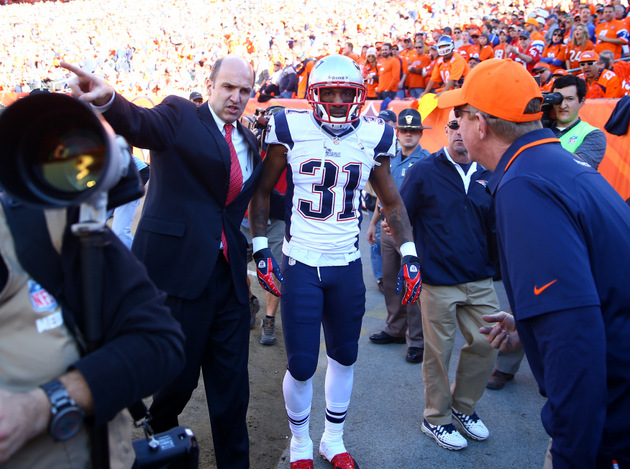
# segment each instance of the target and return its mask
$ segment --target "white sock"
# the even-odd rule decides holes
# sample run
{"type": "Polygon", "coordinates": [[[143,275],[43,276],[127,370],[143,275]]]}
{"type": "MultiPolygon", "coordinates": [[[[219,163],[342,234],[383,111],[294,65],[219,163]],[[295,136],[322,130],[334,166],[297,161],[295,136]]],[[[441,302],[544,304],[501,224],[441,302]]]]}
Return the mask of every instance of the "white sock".
{"type": "Polygon", "coordinates": [[[346,416],[350,401],[353,383],[353,365],[349,366],[342,365],[328,356],[328,366],[326,374],[325,386],[326,400],[326,412],[325,429],[320,444],[320,453],[329,461],[338,454],[346,452],[345,446],[343,442],[343,430],[346,416]]]}
{"type": "Polygon", "coordinates": [[[309,426],[312,396],[312,379],[305,381],[299,381],[294,379],[288,370],[283,381],[283,390],[290,429],[293,435],[291,440],[290,449],[290,462],[293,462],[304,459],[313,459],[313,444],[309,434],[309,426]]]}

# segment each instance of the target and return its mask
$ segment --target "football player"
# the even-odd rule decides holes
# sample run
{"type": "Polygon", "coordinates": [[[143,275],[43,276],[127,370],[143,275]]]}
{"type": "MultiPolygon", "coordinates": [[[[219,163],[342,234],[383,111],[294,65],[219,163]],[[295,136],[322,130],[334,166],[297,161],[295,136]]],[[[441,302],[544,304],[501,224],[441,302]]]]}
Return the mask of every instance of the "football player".
{"type": "Polygon", "coordinates": [[[403,256],[403,265],[398,276],[397,290],[405,289],[403,304],[415,302],[422,288],[419,264],[407,213],[390,172],[389,157],[395,153],[393,128],[379,118],[361,117],[360,112],[366,98],[366,90],[359,66],[346,56],[330,55],[318,61],[310,74],[307,98],[313,110],[286,109],[274,115],[269,123],[266,141],[269,145],[260,180],[250,204],[249,214],[259,281],[263,287],[279,295],[271,277],[273,272],[282,283],[281,312],[288,362],[283,389],[292,437],[290,448],[292,469],[313,469],[313,443],[308,432],[312,395],[312,378],[316,370],[320,345],[320,329],[323,325],[328,363],[325,388],[326,407],[325,428],[319,447],[320,454],[338,469],[353,469],[359,466],[345,448],[342,436],[353,384],[353,365],[356,360],[362,319],[365,309],[365,295],[359,246],[361,212],[359,194],[369,179],[382,204],[389,224],[403,256]],[[266,235],[270,192],[287,166],[287,192],[286,229],[281,270],[268,248],[266,235]]]}
{"type": "Polygon", "coordinates": [[[469,67],[465,59],[458,53],[454,52],[454,43],[451,37],[446,35],[441,37],[437,43],[437,50],[440,57],[431,75],[431,78],[421,96],[430,93],[436,85],[443,85],[436,94],[440,94],[445,91],[455,88],[460,88],[463,78],[469,73],[469,67]]]}

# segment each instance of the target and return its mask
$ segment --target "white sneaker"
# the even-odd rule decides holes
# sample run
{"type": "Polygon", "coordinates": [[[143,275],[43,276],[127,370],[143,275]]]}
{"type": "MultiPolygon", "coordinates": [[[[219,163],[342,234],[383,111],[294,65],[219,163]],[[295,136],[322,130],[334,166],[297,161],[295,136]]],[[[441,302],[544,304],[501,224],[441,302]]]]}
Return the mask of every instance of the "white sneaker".
{"type": "Polygon", "coordinates": [[[478,441],[483,441],[489,437],[489,431],[485,425],[475,412],[471,416],[459,412],[453,408],[452,410],[452,414],[455,419],[460,425],[464,433],[471,438],[478,441]]]}
{"type": "Polygon", "coordinates": [[[460,450],[468,446],[468,444],[466,440],[456,429],[453,424],[441,425],[437,425],[435,426],[428,423],[426,419],[424,419],[421,428],[424,433],[431,437],[441,446],[450,450],[460,450]]]}

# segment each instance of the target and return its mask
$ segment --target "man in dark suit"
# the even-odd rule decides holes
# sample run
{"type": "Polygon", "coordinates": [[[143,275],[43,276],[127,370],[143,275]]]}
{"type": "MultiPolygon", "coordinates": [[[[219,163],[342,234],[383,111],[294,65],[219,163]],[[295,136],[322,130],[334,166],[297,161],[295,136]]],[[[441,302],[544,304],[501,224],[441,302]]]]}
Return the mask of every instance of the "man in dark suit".
{"type": "Polygon", "coordinates": [[[151,150],[152,177],[132,250],[145,265],[153,282],[168,294],[168,304],[181,324],[186,338],[186,368],[173,383],[156,394],[151,409],[154,431],[159,432],[178,425],[177,419],[198,383],[200,367],[203,373],[218,468],[249,468],[249,446],[246,423],[249,388],[247,369],[250,319],[246,267],[246,241],[239,228],[260,171],[260,160],[254,135],[237,121],[244,111],[253,87],[253,72],[250,65],[241,57],[229,56],[215,62],[210,78],[208,102],[198,107],[184,98],[169,96],[153,109],[137,107],[115,92],[105,81],[70,64],[62,63],[63,67],[78,75],[70,85],[79,98],[96,106],[118,134],[124,136],[131,145],[151,150]]]}

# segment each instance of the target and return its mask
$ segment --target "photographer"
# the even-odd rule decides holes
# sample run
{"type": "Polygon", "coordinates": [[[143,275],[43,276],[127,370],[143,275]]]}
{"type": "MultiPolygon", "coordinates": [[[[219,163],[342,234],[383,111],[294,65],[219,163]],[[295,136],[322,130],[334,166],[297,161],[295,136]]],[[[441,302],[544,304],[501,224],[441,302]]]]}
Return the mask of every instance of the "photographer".
{"type": "Polygon", "coordinates": [[[563,148],[575,154],[588,163],[594,168],[597,169],[606,152],[606,137],[603,131],[581,120],[579,116],[579,111],[585,105],[586,85],[584,80],[574,75],[566,75],[558,78],[554,81],[552,92],[560,93],[564,97],[561,103],[553,105],[556,121],[551,128],[559,139],[563,148]]]}
{"type": "Polygon", "coordinates": [[[91,354],[80,356],[86,320],[82,305],[82,281],[79,255],[81,242],[69,229],[78,212],[77,208],[42,210],[25,208],[10,200],[0,211],[0,420],[0,465],[4,468],[53,468],[87,467],[91,455],[85,424],[81,424],[84,414],[96,427],[109,422],[111,467],[130,467],[133,460],[129,420],[119,412],[170,382],[184,365],[183,336],[180,328],[164,304],[165,298],[149,279],[144,268],[112,232],[106,229],[103,253],[103,346],[91,354]],[[30,243],[35,250],[46,244],[53,255],[49,258],[39,257],[37,261],[53,268],[52,258],[57,255],[59,268],[56,277],[62,288],[53,296],[41,287],[21,264],[18,254],[20,245],[30,243]],[[17,214],[29,217],[28,231],[13,233],[8,221],[17,214]]]}

